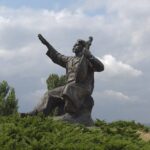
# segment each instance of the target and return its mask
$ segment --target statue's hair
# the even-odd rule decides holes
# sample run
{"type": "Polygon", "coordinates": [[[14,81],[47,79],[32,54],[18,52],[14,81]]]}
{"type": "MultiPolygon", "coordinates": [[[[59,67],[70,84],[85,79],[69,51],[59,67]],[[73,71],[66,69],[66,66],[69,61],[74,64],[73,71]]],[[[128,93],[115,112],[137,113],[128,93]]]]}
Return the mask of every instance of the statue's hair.
{"type": "Polygon", "coordinates": [[[76,41],[80,43],[78,44],[82,44],[80,45],[84,46],[86,45],[86,41],[82,40],[83,39],[79,39],[76,41]]]}

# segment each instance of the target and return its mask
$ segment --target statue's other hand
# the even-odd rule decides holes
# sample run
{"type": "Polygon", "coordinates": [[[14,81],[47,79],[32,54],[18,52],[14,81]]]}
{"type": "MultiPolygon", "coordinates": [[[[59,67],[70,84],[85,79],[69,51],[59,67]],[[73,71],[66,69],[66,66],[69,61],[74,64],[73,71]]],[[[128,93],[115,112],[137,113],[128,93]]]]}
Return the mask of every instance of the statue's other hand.
{"type": "Polygon", "coordinates": [[[41,42],[46,45],[48,43],[44,37],[40,34],[38,34],[38,37],[41,42]]]}

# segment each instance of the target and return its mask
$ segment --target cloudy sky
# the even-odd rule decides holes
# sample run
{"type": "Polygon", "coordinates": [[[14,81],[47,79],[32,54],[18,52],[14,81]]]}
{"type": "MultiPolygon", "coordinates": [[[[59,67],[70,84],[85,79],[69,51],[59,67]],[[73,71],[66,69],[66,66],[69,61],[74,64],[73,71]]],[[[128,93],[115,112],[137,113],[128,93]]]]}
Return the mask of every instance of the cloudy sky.
{"type": "Polygon", "coordinates": [[[92,0],[43,0],[45,1],[37,0],[0,0],[0,82],[3,80],[7,80],[9,84],[15,88],[17,96],[19,100],[19,112],[26,112],[32,110],[40,100],[40,98],[46,90],[46,86],[45,81],[50,73],[56,73],[60,75],[65,74],[65,70],[53,63],[51,61],[45,54],[47,50],[40,42],[37,37],[37,34],[40,33],[60,52],[66,55],[73,55],[71,51],[73,45],[78,38],[82,38],[87,40],[89,36],[93,36],[94,40],[90,51],[103,62],[105,66],[105,71],[100,73],[95,73],[95,89],[93,95],[95,102],[92,114],[93,118],[98,118],[110,121],[122,119],[123,120],[134,120],[143,123],[150,123],[150,88],[149,84],[150,78],[150,71],[149,67],[150,61],[150,4],[149,0],[92,0]]]}

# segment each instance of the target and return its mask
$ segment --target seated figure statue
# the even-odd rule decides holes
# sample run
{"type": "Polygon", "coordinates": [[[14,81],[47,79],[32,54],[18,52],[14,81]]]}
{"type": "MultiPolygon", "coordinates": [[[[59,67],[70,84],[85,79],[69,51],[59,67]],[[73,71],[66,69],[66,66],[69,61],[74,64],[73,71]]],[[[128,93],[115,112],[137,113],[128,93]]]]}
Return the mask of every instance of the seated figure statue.
{"type": "Polygon", "coordinates": [[[86,125],[90,125],[92,124],[91,113],[92,108],[94,104],[94,102],[92,96],[91,96],[93,91],[94,85],[94,72],[99,72],[104,70],[104,66],[102,62],[93,56],[89,50],[91,43],[93,39],[91,36],[88,41],[81,40],[77,40],[77,41],[73,47],[73,53],[75,53],[75,56],[66,56],[61,54],[49,43],[47,41],[40,33],[38,36],[40,40],[48,49],[47,53],[46,54],[53,62],[65,68],[66,70],[66,75],[67,81],[66,85],[57,88],[52,90],[47,91],[42,99],[41,103],[31,112],[28,114],[33,115],[34,115],[38,113],[39,112],[43,112],[46,116],[50,114],[57,106],[58,108],[58,113],[62,118],[62,120],[65,120],[70,122],[74,122],[81,123],[86,125]]]}

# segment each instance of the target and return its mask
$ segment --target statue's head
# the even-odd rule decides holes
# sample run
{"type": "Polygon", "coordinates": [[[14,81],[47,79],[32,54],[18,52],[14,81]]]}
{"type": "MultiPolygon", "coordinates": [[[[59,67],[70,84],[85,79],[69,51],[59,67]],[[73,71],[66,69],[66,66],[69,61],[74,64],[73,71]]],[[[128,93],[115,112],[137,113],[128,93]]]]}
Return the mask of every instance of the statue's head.
{"type": "Polygon", "coordinates": [[[86,45],[86,42],[83,40],[80,39],[78,40],[77,41],[74,45],[72,51],[76,54],[81,53],[86,45]]]}

